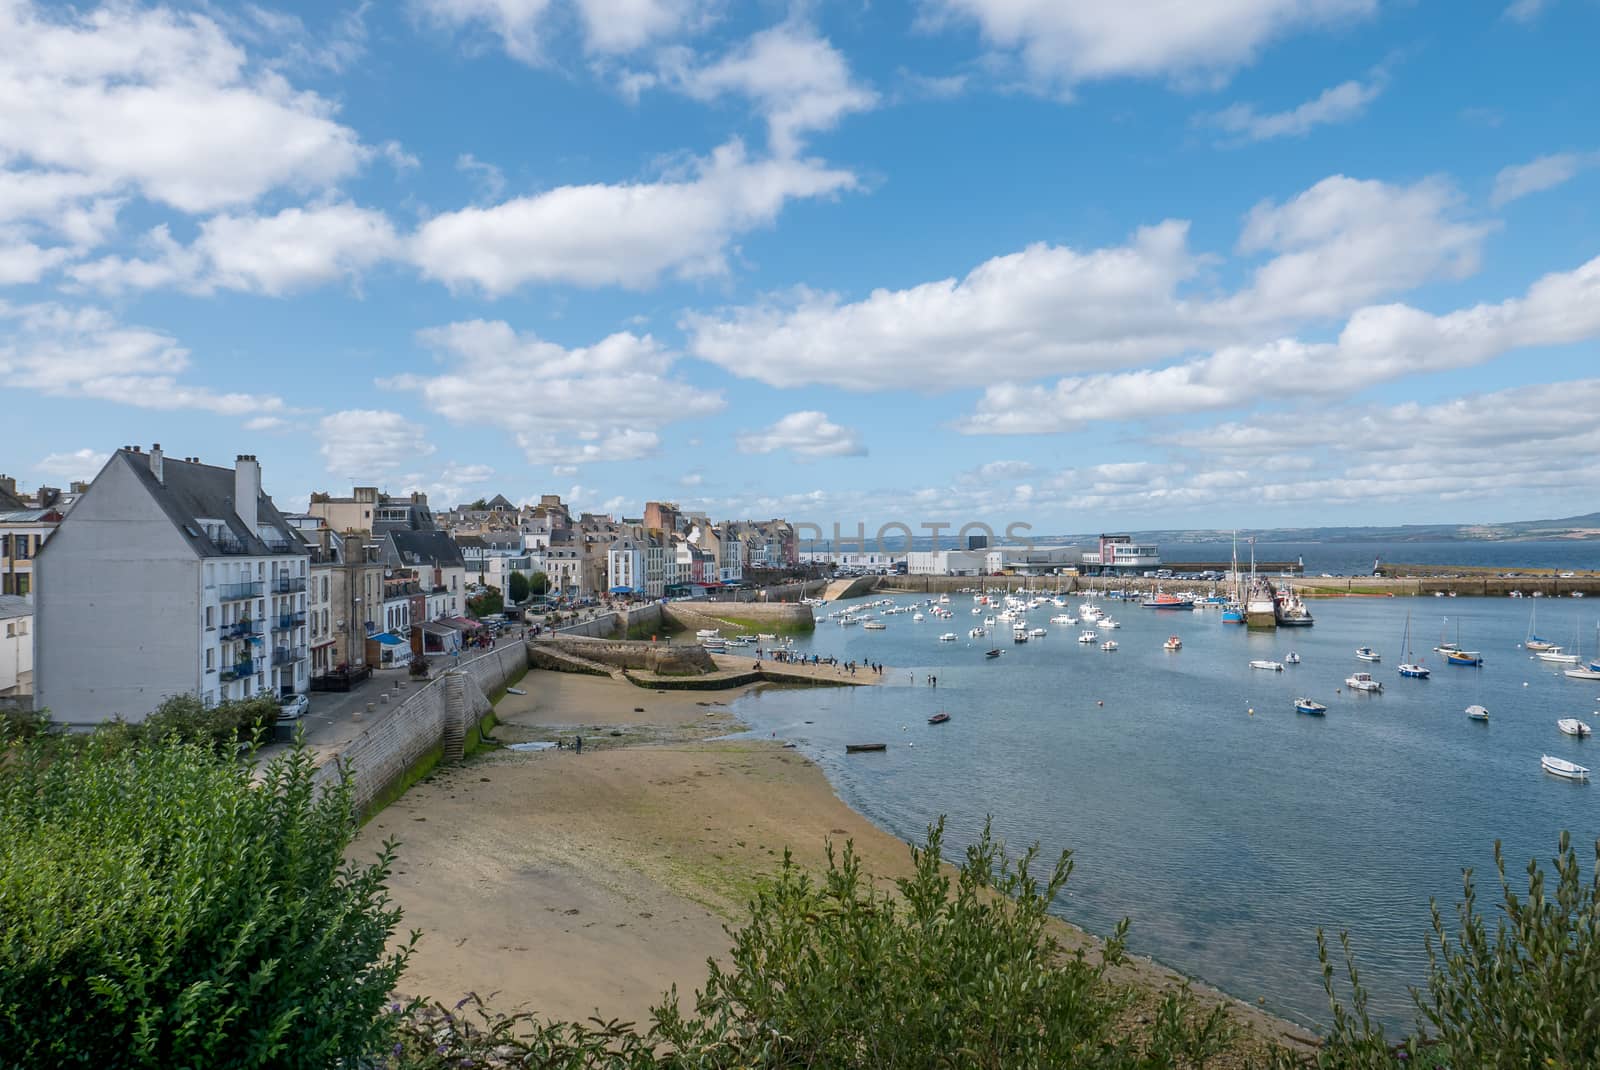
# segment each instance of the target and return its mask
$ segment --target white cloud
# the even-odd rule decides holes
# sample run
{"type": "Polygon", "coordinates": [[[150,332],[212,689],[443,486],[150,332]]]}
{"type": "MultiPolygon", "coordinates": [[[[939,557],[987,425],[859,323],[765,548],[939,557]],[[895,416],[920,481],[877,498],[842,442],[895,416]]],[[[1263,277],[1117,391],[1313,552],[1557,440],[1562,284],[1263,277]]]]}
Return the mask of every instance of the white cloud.
{"type": "Polygon", "coordinates": [[[581,31],[585,50],[593,54],[620,54],[634,51],[656,41],[667,38],[710,18],[720,5],[699,0],[571,0],[570,6],[543,0],[413,0],[416,7],[432,21],[449,28],[482,28],[497,38],[509,56],[528,65],[541,65],[551,62],[568,24],[575,21],[581,31]]]}
{"type": "Polygon", "coordinates": [[[857,431],[831,422],[824,412],[817,411],[799,411],[784,416],[769,427],[757,432],[746,432],[737,437],[737,447],[743,453],[760,454],[787,451],[803,458],[862,456],[867,452],[857,431]]]}
{"type": "Polygon", "coordinates": [[[74,451],[47,454],[33,466],[35,471],[43,475],[64,481],[89,480],[102,468],[109,456],[107,451],[85,447],[74,451]]]}
{"type": "Polygon", "coordinates": [[[1301,29],[1323,27],[1338,28],[1371,15],[1377,8],[1376,0],[1209,0],[1203,3],[1173,3],[1168,0],[1123,0],[1117,4],[1097,0],[923,0],[934,21],[975,21],[986,41],[1004,53],[1016,55],[1030,76],[1042,86],[1068,89],[1079,82],[1118,77],[1160,77],[1217,83],[1252,61],[1267,43],[1301,29]]]}
{"type": "Polygon", "coordinates": [[[505,183],[503,172],[495,165],[478,160],[471,152],[459,155],[456,162],[456,169],[474,179],[480,187],[486,199],[492,201],[497,199],[504,193],[505,183]]]}
{"type": "Polygon", "coordinates": [[[786,23],[758,32],[718,60],[698,67],[683,53],[662,66],[661,81],[696,99],[710,101],[731,93],[751,99],[769,124],[769,143],[776,154],[787,157],[796,154],[806,133],[831,129],[846,115],[871,109],[879,102],[876,92],[857,83],[844,56],[811,28],[797,23],[786,23]]]}
{"type": "Polygon", "coordinates": [[[1262,114],[1251,104],[1236,104],[1217,112],[1196,117],[1197,124],[1216,128],[1243,141],[1262,141],[1280,137],[1306,136],[1315,126],[1348,122],[1364,114],[1367,108],[1381,93],[1383,88],[1381,80],[1364,82],[1351,80],[1325,90],[1315,98],[1286,111],[1262,114]]]}
{"type": "Polygon", "coordinates": [[[246,421],[244,425],[245,430],[253,432],[265,432],[282,431],[289,427],[288,421],[282,418],[273,416],[260,416],[246,421]]]}
{"type": "Polygon", "coordinates": [[[123,326],[102,309],[46,304],[15,306],[0,301],[0,322],[10,326],[0,333],[0,373],[9,387],[36,391],[50,396],[88,398],[159,410],[202,410],[231,416],[283,410],[284,402],[276,396],[241,393],[219,393],[207,387],[189,385],[179,377],[190,365],[189,351],[168,335],[144,328],[123,326]]]}
{"type": "Polygon", "coordinates": [[[1498,207],[1525,196],[1555,188],[1572,179],[1583,169],[1600,164],[1600,153],[1582,153],[1567,152],[1541,156],[1525,164],[1504,167],[1496,176],[1491,197],[1492,204],[1498,207]]]}
{"type": "Polygon", "coordinates": [[[1458,196],[1443,182],[1426,181],[1405,187],[1333,176],[1283,204],[1264,202],[1248,213],[1238,248],[1243,255],[1274,254],[1255,271],[1248,286],[1233,295],[1191,295],[1185,292],[1207,262],[1188,247],[1188,223],[1171,220],[1141,229],[1124,245],[1085,251],[1041,244],[986,261],[960,279],[948,278],[899,290],[877,290],[858,302],[808,291],[713,315],[693,313],[683,319],[693,354],[738,374],[781,387],[818,383],[854,390],[903,389],[909,384],[933,391],[993,383],[998,368],[1017,380],[1125,367],[1236,342],[1260,342],[1310,318],[1336,318],[1369,301],[1407,290],[1433,278],[1460,276],[1474,269],[1487,225],[1457,219],[1458,196]]]}
{"type": "Polygon", "coordinates": [[[422,226],[412,242],[412,257],[427,275],[453,286],[476,285],[491,295],[503,295],[528,282],[564,282],[587,286],[618,285],[636,288],[650,286],[664,273],[686,278],[724,274],[730,245],[740,233],[772,223],[789,199],[825,196],[855,187],[850,172],[826,168],[819,162],[788,159],[751,160],[737,140],[716,149],[709,158],[694,161],[685,174],[649,182],[609,185],[565,186],[484,208],[467,208],[434,217],[422,226]]]}
{"type": "Polygon", "coordinates": [[[399,472],[436,451],[427,441],[425,430],[399,413],[383,410],[344,410],[324,417],[317,428],[327,471],[333,476],[359,481],[399,472]]]}
{"type": "Polygon", "coordinates": [[[67,9],[50,10],[27,0],[0,3],[0,158],[9,157],[11,169],[30,174],[65,175],[93,189],[128,189],[189,214],[245,204],[274,189],[320,190],[354,172],[370,154],[353,132],[335,121],[333,105],[315,93],[297,90],[276,73],[253,69],[246,55],[214,21],[200,14],[113,4],[80,14],[67,9]]]}
{"type": "Polygon", "coordinates": [[[611,335],[592,346],[570,349],[515,330],[503,321],[460,322],[419,332],[419,341],[450,361],[453,369],[434,376],[407,374],[380,381],[387,388],[416,392],[430,410],[457,424],[500,427],[510,433],[531,464],[571,465],[636,459],[653,454],[659,445],[659,429],[673,422],[707,415],[723,408],[721,393],[702,390],[670,374],[675,357],[652,338],[624,332],[611,335]]]}
{"type": "Polygon", "coordinates": [[[8,238],[4,231],[0,229],[0,286],[34,283],[67,259],[71,255],[67,249],[57,247],[47,248],[16,237],[8,238]]]}
{"type": "Polygon", "coordinates": [[[204,295],[222,289],[277,296],[342,277],[354,278],[373,264],[396,255],[402,246],[385,214],[344,202],[317,207],[289,208],[271,216],[221,214],[204,221],[194,243],[186,247],[173,240],[165,224],[154,228],[144,239],[152,254],[147,260],[112,256],[74,266],[68,273],[80,284],[111,292],[172,286],[204,295]]]}
{"type": "Polygon", "coordinates": [[[1568,344],[1600,334],[1600,260],[1600,256],[1570,272],[1549,274],[1536,281],[1523,297],[1465,308],[1438,317],[1403,305],[1372,306],[1355,312],[1334,343],[1309,343],[1290,338],[1263,345],[1224,348],[1204,358],[1163,368],[1060,380],[1052,386],[1001,384],[988,388],[960,429],[968,434],[1032,434],[1068,431],[1094,420],[1145,420],[1173,414],[1247,406],[1271,394],[1270,384],[1293,383],[1296,398],[1338,398],[1402,376],[1456,369],[1481,364],[1517,348],[1568,344]]]}
{"type": "Polygon", "coordinates": [[[1036,474],[1037,468],[1033,463],[1019,460],[1000,460],[986,463],[974,469],[959,474],[958,478],[961,482],[984,484],[1020,480],[1036,474]]]}
{"type": "Polygon", "coordinates": [[[1548,0],[1515,0],[1505,10],[1504,14],[1507,18],[1524,23],[1530,23],[1534,21],[1541,15],[1548,5],[1548,0]]]}

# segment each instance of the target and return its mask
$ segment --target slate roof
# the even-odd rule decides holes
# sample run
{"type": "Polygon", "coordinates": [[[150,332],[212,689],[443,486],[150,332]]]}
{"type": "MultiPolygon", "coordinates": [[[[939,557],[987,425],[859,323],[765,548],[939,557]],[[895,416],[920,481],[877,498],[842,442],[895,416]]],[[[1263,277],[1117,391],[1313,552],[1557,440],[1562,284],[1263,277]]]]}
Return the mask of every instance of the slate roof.
{"type": "Polygon", "coordinates": [[[34,611],[33,602],[24,596],[14,595],[0,595],[0,619],[10,619],[33,615],[34,611]]]}
{"type": "Polygon", "coordinates": [[[202,557],[263,556],[276,554],[305,555],[310,549],[263,491],[257,498],[258,527],[270,528],[278,537],[272,542],[264,541],[256,531],[248,531],[234,510],[235,469],[163,458],[163,479],[158,481],[150,469],[149,454],[120,450],[116,452],[202,557]],[[224,522],[236,542],[219,544],[210,539],[198,521],[204,519],[224,522]]]}
{"type": "Polygon", "coordinates": [[[384,557],[392,563],[407,567],[425,564],[434,567],[465,567],[459,545],[447,532],[437,531],[392,530],[387,534],[384,557]]]}

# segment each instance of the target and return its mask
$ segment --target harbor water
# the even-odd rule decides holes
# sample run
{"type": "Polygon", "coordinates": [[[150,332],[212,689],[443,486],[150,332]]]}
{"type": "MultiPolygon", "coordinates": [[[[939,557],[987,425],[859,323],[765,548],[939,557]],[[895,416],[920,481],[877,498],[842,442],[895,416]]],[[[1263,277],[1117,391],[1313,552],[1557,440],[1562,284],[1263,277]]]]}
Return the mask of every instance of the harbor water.
{"type": "MultiPolygon", "coordinates": [[[[1314,628],[1257,632],[1221,622],[1219,610],[1161,611],[1112,600],[1097,600],[1123,627],[1100,634],[1120,644],[1114,653],[1075,640],[1086,626],[1048,624],[1062,609],[1047,603],[1026,616],[1050,634],[1017,646],[1006,623],[973,640],[973,596],[956,594],[947,620],[892,614],[881,632],[825,620],[793,650],[892,666],[882,687],[758,692],[736,709],[757,734],[790,740],[821,765],[845,801],[903,840],[920,840],[928,823],[945,814],[951,858],[980,832],[986,815],[1015,849],[1038,840],[1050,856],[1070,848],[1078,866],[1057,909],[1064,918],[1101,935],[1128,916],[1132,949],[1294,1020],[1319,1025],[1329,1017],[1316,960],[1314,930],[1349,930],[1377,1013],[1392,1026],[1412,1023],[1408,987],[1424,981],[1430,896],[1452,917],[1467,866],[1486,884],[1479,902],[1494,909],[1493,844],[1501,840],[1514,883],[1531,858],[1550,859],[1562,829],[1570,830],[1587,867],[1600,827],[1600,786],[1559,780],[1539,768],[1546,752],[1600,770],[1600,741],[1562,735],[1555,720],[1576,715],[1600,727],[1600,681],[1575,681],[1521,648],[1534,609],[1541,636],[1594,657],[1599,599],[1346,599],[1313,601],[1314,628]],[[1484,652],[1482,669],[1448,666],[1432,647],[1459,634],[1463,646],[1484,652]],[[1409,612],[1413,655],[1433,671],[1429,680],[1401,679],[1402,637],[1409,612]],[[1382,694],[1353,693],[1343,681],[1363,669],[1384,683],[1382,694]],[[1292,650],[1303,659],[1279,672],[1250,669],[1252,659],[1282,660],[1292,650]],[[1298,695],[1327,704],[1324,718],[1295,713],[1298,695]],[[846,756],[847,743],[886,742],[886,752],[846,756]],[[1355,659],[1354,649],[1370,645],[1383,655],[1376,665],[1355,659]],[[1491,710],[1487,724],[1464,716],[1471,703],[1491,710]],[[953,715],[946,725],[925,723],[938,710],[953,715]],[[1163,650],[1168,635],[1181,636],[1181,650],[1163,650]]],[[[894,601],[921,605],[923,598],[901,594],[894,601]]],[[[866,600],[819,608],[819,616],[866,600]]]]}

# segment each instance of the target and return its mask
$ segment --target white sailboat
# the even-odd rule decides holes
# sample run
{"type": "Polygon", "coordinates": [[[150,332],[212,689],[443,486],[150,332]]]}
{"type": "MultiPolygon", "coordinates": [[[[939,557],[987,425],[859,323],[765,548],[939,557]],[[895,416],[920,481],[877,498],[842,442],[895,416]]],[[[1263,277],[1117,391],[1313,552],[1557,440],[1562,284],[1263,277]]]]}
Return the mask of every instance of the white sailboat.
{"type": "Polygon", "coordinates": [[[1413,660],[1413,656],[1410,646],[1410,613],[1408,610],[1402,644],[1404,660],[1398,667],[1398,672],[1402,677],[1424,679],[1430,677],[1430,670],[1413,660]]]}
{"type": "Polygon", "coordinates": [[[1531,611],[1527,635],[1523,644],[1524,648],[1537,653],[1555,649],[1555,645],[1539,637],[1536,633],[1535,626],[1537,602],[1535,602],[1531,611]]]}

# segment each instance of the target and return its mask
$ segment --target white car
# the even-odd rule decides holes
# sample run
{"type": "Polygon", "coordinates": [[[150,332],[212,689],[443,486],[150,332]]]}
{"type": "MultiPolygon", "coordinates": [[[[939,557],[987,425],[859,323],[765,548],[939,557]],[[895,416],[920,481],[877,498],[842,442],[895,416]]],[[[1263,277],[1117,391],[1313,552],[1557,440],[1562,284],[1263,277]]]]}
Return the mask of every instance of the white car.
{"type": "Polygon", "coordinates": [[[305,715],[309,710],[309,702],[305,694],[294,694],[280,699],[280,719],[296,719],[305,715]]]}

